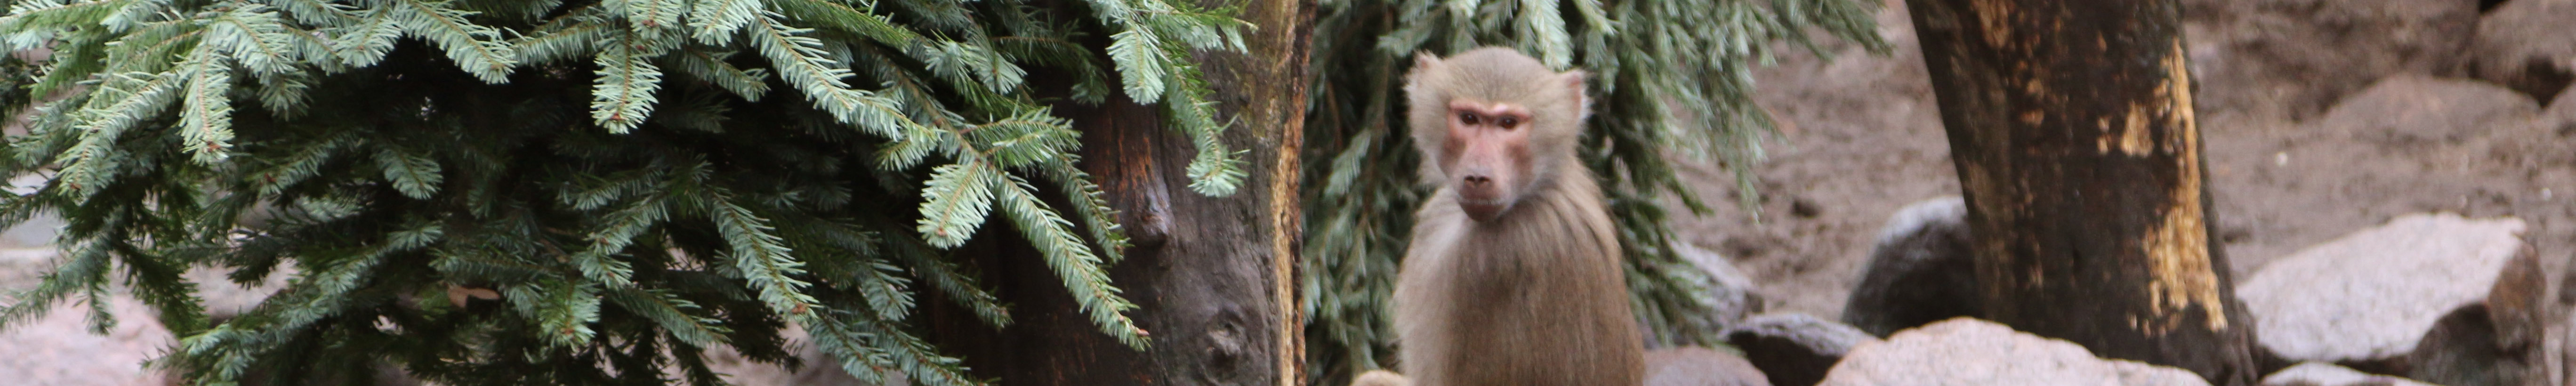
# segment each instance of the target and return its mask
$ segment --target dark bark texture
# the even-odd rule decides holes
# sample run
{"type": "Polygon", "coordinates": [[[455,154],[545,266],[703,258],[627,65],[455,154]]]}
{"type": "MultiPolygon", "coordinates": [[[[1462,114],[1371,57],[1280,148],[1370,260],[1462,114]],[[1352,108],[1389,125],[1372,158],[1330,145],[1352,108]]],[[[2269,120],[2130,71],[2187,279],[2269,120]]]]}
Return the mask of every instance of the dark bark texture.
{"type": "Polygon", "coordinates": [[[1910,4],[1969,208],[1985,317],[2031,333],[2074,341],[2102,356],[2173,366],[2195,371],[2220,386],[2253,383],[2252,323],[2234,297],[2225,259],[2210,242],[2211,209],[2199,132],[2192,113],[2192,93],[2177,4],[2174,0],[1911,0],[1910,4]]]}
{"type": "Polygon", "coordinates": [[[1125,260],[1109,268],[1113,281],[1138,308],[1128,313],[1150,334],[1151,347],[1141,352],[1116,343],[1085,316],[1036,252],[1004,229],[987,229],[959,255],[971,257],[999,296],[1010,303],[1014,324],[997,331],[976,322],[970,314],[949,306],[928,315],[942,350],[963,356],[973,373],[1011,385],[1295,385],[1303,371],[1300,311],[1293,282],[1299,223],[1296,177],[1305,105],[1305,40],[1312,13],[1311,0],[1258,0],[1246,3],[1239,17],[1258,26],[1247,35],[1247,53],[1201,53],[1208,82],[1223,116],[1235,122],[1225,139],[1229,147],[1243,150],[1249,176],[1233,196],[1211,197],[1191,191],[1185,167],[1198,147],[1163,123],[1162,107],[1138,105],[1120,95],[1103,107],[1061,103],[1055,109],[1083,133],[1083,169],[1097,177],[1133,243],[1125,260]]]}

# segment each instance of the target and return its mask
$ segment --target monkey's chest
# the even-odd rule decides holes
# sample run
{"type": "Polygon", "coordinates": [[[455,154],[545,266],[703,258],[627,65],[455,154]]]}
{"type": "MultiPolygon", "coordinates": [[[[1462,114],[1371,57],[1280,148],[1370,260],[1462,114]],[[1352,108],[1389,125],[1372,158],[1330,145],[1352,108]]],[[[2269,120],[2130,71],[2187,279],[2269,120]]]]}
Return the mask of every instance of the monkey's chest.
{"type": "Polygon", "coordinates": [[[1640,338],[1616,266],[1536,269],[1517,274],[1462,280],[1450,299],[1457,312],[1434,316],[1445,319],[1438,324],[1457,332],[1444,351],[1475,358],[1453,366],[1443,377],[1448,385],[1588,385],[1619,384],[1639,362],[1640,338]]]}

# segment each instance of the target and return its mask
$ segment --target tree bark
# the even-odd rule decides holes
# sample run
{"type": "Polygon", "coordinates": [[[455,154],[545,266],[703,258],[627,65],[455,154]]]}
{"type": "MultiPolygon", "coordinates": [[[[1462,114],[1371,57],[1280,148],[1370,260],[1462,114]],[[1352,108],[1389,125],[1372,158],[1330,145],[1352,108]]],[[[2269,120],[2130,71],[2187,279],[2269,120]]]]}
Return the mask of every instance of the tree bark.
{"type": "MultiPolygon", "coordinates": [[[[1083,132],[1082,168],[1098,179],[1133,243],[1125,260],[1108,269],[1114,282],[1139,307],[1127,314],[1151,335],[1151,348],[1138,352],[1105,335],[1081,312],[1056,276],[1023,241],[977,242],[959,252],[986,269],[987,284],[1012,305],[1013,324],[995,332],[954,307],[932,312],[930,323],[942,348],[962,355],[975,374],[1013,385],[1302,385],[1302,319],[1294,281],[1301,215],[1297,184],[1306,100],[1306,41],[1313,11],[1311,0],[1257,0],[1245,4],[1240,18],[1253,24],[1244,53],[1202,53],[1203,69],[1223,120],[1235,122],[1225,138],[1229,148],[1244,150],[1249,178],[1231,197],[1209,197],[1192,191],[1184,169],[1198,146],[1165,126],[1161,107],[1140,105],[1118,95],[1105,106],[1060,104],[1054,108],[1083,132]]],[[[978,234],[1006,234],[1003,230],[985,229],[978,234]]]]}
{"type": "Polygon", "coordinates": [[[2179,19],[2180,6],[2172,0],[1911,0],[1910,4],[1970,211],[1985,317],[2031,333],[2074,341],[2102,356],[2187,368],[2220,385],[2250,384],[2254,379],[2251,322],[2234,296],[2226,261],[2210,241],[2211,208],[2201,141],[2192,111],[2192,89],[2179,19]]]}

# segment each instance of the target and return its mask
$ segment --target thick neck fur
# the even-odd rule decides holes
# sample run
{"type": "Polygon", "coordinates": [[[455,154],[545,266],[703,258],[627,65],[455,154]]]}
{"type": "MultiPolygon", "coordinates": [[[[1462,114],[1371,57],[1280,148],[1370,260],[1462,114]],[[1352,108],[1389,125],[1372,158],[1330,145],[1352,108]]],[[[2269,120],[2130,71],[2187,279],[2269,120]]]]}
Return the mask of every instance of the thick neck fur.
{"type": "Polygon", "coordinates": [[[1620,256],[1615,230],[1603,226],[1611,225],[1601,201],[1602,194],[1590,172],[1573,162],[1555,162],[1553,167],[1529,186],[1529,192],[1509,209],[1491,221],[1474,221],[1457,204],[1457,194],[1446,186],[1433,195],[1417,215],[1417,221],[1463,224],[1461,237],[1482,236],[1482,242],[1457,246],[1476,255],[1522,258],[1549,258],[1601,254],[1620,256]]]}
{"type": "Polygon", "coordinates": [[[1434,194],[1417,214],[1414,240],[1402,266],[1396,296],[1396,322],[1405,372],[1423,386],[1462,385],[1637,385],[1642,377],[1642,339],[1629,306],[1619,245],[1596,183],[1578,163],[1560,162],[1554,174],[1493,221],[1478,222],[1467,217],[1447,187],[1434,194]]]}

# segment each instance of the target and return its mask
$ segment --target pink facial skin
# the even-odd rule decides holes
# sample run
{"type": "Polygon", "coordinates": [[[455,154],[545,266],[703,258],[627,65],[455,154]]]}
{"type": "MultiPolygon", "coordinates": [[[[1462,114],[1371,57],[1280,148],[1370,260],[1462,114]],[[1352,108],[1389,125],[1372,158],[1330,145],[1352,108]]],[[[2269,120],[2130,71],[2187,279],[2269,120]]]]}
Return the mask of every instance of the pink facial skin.
{"type": "Polygon", "coordinates": [[[1517,202],[1530,174],[1529,126],[1531,113],[1519,105],[1504,103],[1484,103],[1477,101],[1455,100],[1450,103],[1447,140],[1442,144],[1449,159],[1441,160],[1444,171],[1458,180],[1456,193],[1462,208],[1470,218],[1479,221],[1490,221],[1508,210],[1517,202]]]}

